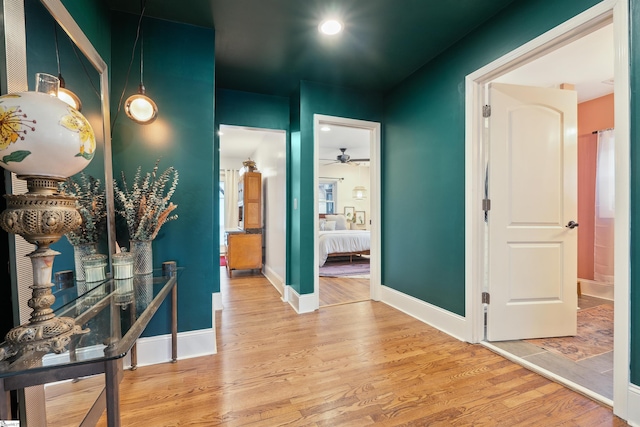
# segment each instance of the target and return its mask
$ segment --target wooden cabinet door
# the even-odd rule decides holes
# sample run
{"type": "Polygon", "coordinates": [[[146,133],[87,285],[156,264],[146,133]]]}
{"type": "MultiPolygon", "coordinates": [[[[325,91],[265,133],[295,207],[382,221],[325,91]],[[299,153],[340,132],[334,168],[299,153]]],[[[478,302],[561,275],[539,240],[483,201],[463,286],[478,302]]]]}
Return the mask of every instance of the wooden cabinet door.
{"type": "Polygon", "coordinates": [[[262,227],[261,213],[262,209],[261,204],[261,192],[262,188],[261,177],[261,173],[255,172],[248,172],[243,175],[244,185],[244,229],[256,229],[262,227]]]}

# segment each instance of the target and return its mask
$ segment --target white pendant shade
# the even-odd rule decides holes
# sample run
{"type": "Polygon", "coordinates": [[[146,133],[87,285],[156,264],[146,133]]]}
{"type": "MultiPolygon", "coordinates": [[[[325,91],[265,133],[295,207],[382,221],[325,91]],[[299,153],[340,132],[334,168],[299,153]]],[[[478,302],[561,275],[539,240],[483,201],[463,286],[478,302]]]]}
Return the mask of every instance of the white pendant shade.
{"type": "Polygon", "coordinates": [[[355,186],[353,190],[353,198],[359,200],[365,199],[367,195],[367,191],[365,187],[361,186],[355,186]]]}

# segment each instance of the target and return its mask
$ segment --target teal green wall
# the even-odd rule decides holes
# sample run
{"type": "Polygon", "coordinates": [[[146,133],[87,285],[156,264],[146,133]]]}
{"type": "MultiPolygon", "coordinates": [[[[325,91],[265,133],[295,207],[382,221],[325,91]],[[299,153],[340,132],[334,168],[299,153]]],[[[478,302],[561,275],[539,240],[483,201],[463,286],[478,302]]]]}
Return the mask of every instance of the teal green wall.
{"type": "Polygon", "coordinates": [[[383,112],[382,94],[376,93],[367,93],[330,85],[301,81],[300,86],[299,107],[299,128],[292,126],[291,157],[291,199],[298,198],[298,210],[291,210],[289,253],[291,257],[289,267],[290,279],[288,283],[300,294],[313,293],[314,273],[314,211],[315,190],[314,185],[314,142],[313,119],[314,114],[318,114],[378,122],[382,122],[383,112]]]}
{"type": "MultiPolygon", "coordinates": [[[[102,58],[108,64],[110,64],[111,50],[111,31],[110,12],[105,1],[92,1],[62,0],[63,4],[91,42],[102,58]]],[[[26,0],[31,2],[40,0],[26,0]]]]}
{"type": "Polygon", "coordinates": [[[596,0],[574,0],[555,3],[552,8],[543,0],[517,1],[422,68],[385,97],[385,127],[382,154],[383,159],[382,242],[383,284],[387,286],[462,316],[465,316],[465,300],[464,193],[465,171],[464,138],[465,76],[595,4],[596,0]]]}
{"type": "Polygon", "coordinates": [[[631,171],[631,264],[630,268],[631,274],[631,302],[630,306],[631,320],[631,347],[630,360],[631,380],[633,384],[640,385],[640,249],[640,228],[636,226],[640,221],[640,176],[640,151],[637,146],[640,142],[640,20],[640,6],[637,1],[630,1],[630,77],[631,111],[630,116],[631,132],[630,139],[631,155],[630,159],[631,171]]]}
{"type": "MultiPolygon", "coordinates": [[[[172,200],[178,207],[175,212],[180,218],[164,225],[153,243],[154,267],[159,268],[164,260],[173,260],[186,269],[179,279],[178,294],[178,330],[185,331],[212,328],[212,298],[219,270],[218,259],[218,231],[214,224],[214,176],[214,30],[160,20],[145,18],[143,22],[144,44],[144,82],[148,95],[156,102],[159,112],[156,121],[148,125],[139,125],[127,118],[123,111],[117,114],[118,103],[125,81],[136,31],[138,16],[120,13],[112,13],[112,28],[118,28],[113,32],[111,116],[114,121],[112,136],[114,176],[118,181],[122,170],[131,181],[138,166],[142,166],[143,173],[152,169],[157,159],[161,159],[160,172],[173,165],[180,174],[179,184],[172,200]]],[[[165,303],[146,330],[145,335],[156,335],[170,332],[168,307],[165,303]]],[[[139,49],[137,52],[123,99],[136,92],[139,82],[139,49]]],[[[118,242],[124,246],[129,247],[125,229],[118,227],[118,242]]]]}
{"type": "MultiPolygon", "coordinates": [[[[283,130],[287,131],[287,153],[289,153],[289,99],[281,97],[224,89],[216,89],[216,130],[222,125],[243,126],[255,128],[283,130]]],[[[219,216],[219,201],[217,196],[214,200],[214,224],[219,224],[221,220],[219,216]]],[[[219,174],[215,173],[214,178],[214,188],[219,188],[219,174]]],[[[215,153],[219,147],[219,139],[216,131],[215,153]]],[[[215,159],[214,170],[219,170],[219,158],[215,159]]],[[[216,284],[216,292],[220,292],[219,275],[216,284]]]]}

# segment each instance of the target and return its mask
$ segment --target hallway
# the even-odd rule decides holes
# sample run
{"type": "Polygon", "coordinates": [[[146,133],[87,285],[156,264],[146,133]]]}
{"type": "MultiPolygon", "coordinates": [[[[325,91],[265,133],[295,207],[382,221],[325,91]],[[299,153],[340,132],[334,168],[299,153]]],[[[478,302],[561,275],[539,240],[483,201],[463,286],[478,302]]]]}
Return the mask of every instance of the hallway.
{"type": "MultiPolygon", "coordinates": [[[[158,426],[175,425],[276,426],[437,425],[530,425],[617,426],[625,424],[613,415],[610,409],[527,370],[480,346],[463,343],[382,303],[370,301],[329,307],[304,315],[296,314],[264,277],[240,272],[231,279],[221,274],[224,311],[215,313],[219,354],[126,371],[121,386],[122,424],[128,426],[158,426]]],[[[64,421],[64,408],[71,408],[82,393],[73,398],[59,390],[50,405],[56,405],[49,415],[64,421]]],[[[79,390],[91,379],[59,386],[79,390]]]]}

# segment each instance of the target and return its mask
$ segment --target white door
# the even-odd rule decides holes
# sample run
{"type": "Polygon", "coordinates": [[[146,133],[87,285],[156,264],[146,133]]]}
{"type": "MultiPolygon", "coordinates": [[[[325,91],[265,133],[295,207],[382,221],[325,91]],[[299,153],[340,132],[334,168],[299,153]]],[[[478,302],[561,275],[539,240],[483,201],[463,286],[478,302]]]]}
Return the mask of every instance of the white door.
{"type": "Polygon", "coordinates": [[[577,229],[566,226],[572,221],[577,222],[577,98],[575,91],[499,84],[490,84],[491,115],[489,121],[489,197],[491,204],[489,215],[489,271],[488,290],[490,294],[487,316],[487,340],[492,341],[575,335],[577,314],[577,229]]]}

